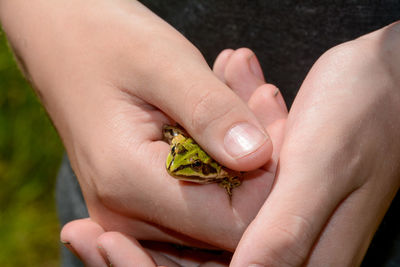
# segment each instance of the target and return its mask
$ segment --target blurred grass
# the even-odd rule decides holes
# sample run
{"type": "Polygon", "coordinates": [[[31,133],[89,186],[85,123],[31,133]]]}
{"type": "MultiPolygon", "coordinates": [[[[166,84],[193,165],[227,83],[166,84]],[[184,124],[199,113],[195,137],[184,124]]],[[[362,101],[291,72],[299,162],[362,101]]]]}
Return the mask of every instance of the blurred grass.
{"type": "Polygon", "coordinates": [[[63,151],[62,145],[46,114],[29,85],[24,79],[17,68],[6,42],[5,35],[0,31],[0,266],[59,266],[59,227],[56,214],[54,193],[55,179],[63,151]]]}

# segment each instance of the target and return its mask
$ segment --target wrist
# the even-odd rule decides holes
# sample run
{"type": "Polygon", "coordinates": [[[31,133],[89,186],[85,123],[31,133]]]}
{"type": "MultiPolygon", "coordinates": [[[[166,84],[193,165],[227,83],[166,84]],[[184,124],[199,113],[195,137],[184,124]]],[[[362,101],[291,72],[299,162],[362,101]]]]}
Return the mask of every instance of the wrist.
{"type": "MultiPolygon", "coordinates": [[[[49,42],[51,29],[55,23],[55,19],[57,19],[61,25],[63,16],[60,12],[61,8],[57,8],[63,1],[50,1],[37,0],[33,1],[13,0],[0,0],[0,21],[2,28],[6,35],[11,48],[15,55],[15,57],[25,75],[29,80],[28,69],[32,56],[46,49],[45,43],[49,42]]],[[[46,58],[42,56],[41,60],[46,60],[46,58]]]]}

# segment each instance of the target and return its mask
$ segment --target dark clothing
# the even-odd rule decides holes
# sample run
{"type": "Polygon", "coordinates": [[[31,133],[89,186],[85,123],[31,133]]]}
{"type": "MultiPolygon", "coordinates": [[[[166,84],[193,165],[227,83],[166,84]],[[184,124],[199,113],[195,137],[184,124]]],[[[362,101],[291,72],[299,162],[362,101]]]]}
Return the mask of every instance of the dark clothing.
{"type": "MultiPolygon", "coordinates": [[[[57,178],[56,190],[56,194],[57,208],[61,226],[62,226],[71,221],[77,219],[89,217],[89,216],[78,182],[69,163],[67,156],[63,158],[62,164],[57,178]]],[[[72,254],[65,246],[61,246],[61,253],[62,267],[73,267],[84,266],[79,259],[72,254]]]]}
{"type": "MultiPolygon", "coordinates": [[[[220,51],[226,48],[234,48],[247,47],[253,50],[256,54],[266,75],[267,80],[280,88],[285,99],[290,106],[301,84],[312,65],[326,50],[338,44],[348,41],[400,19],[400,0],[372,0],[368,1],[344,0],[317,1],[313,0],[296,1],[292,0],[257,0],[253,1],[237,0],[167,0],[142,0],[143,3],[186,36],[191,42],[197,46],[211,65],[220,51]]],[[[394,216],[400,211],[400,200],[397,196],[377,233],[364,261],[363,266],[384,266],[389,267],[400,266],[400,220],[394,216]]],[[[65,197],[58,198],[60,216],[62,223],[86,215],[82,197],[77,193],[79,189],[70,169],[65,166],[59,177],[58,196],[61,190],[68,191],[61,194],[65,197]]]]}
{"type": "Polygon", "coordinates": [[[239,0],[167,0],[142,0],[143,3],[178,30],[197,46],[211,65],[220,51],[227,48],[234,48],[247,47],[253,50],[260,61],[268,81],[276,85],[283,93],[285,100],[291,104],[301,84],[312,65],[322,53],[334,46],[380,28],[400,19],[400,0],[332,0],[324,1],[306,0],[302,1],[288,0],[257,0],[253,1],[239,0]]]}

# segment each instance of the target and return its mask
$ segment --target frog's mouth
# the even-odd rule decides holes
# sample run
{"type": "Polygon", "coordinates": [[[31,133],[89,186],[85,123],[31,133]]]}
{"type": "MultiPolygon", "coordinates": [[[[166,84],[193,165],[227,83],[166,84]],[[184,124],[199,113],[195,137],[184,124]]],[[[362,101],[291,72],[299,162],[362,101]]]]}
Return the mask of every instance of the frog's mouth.
{"type": "MultiPolygon", "coordinates": [[[[193,176],[199,177],[204,179],[209,178],[217,178],[218,176],[218,170],[213,167],[207,164],[203,164],[201,161],[197,160],[193,163],[180,166],[173,171],[175,173],[180,176],[180,175],[184,176],[195,177],[193,176]]],[[[174,163],[172,162],[171,162],[170,166],[174,163]]]]}
{"type": "Polygon", "coordinates": [[[188,176],[174,175],[173,177],[181,181],[190,182],[201,184],[206,184],[215,183],[221,180],[220,178],[211,178],[201,177],[201,178],[197,176],[188,176]]]}

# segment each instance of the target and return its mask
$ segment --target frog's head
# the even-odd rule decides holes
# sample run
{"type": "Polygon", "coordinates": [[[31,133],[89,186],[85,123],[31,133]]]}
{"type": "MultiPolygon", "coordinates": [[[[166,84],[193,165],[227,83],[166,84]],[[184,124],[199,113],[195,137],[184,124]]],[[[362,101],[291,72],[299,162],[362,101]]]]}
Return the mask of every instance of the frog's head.
{"type": "Polygon", "coordinates": [[[192,138],[179,134],[171,140],[171,150],[168,156],[166,164],[167,170],[169,173],[178,179],[200,183],[207,183],[215,181],[216,178],[220,178],[222,172],[224,172],[221,166],[216,162],[205,152],[199,146],[192,138]]]}

